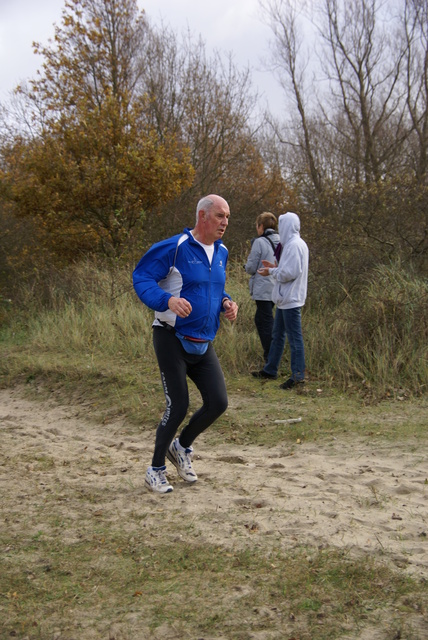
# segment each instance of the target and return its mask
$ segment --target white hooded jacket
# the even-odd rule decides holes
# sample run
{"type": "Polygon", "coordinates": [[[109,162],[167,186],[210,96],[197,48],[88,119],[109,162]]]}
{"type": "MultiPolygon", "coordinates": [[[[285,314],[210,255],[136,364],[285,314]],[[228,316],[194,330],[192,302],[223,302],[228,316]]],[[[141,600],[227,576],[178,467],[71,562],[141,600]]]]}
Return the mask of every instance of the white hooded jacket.
{"type": "Polygon", "coordinates": [[[269,270],[270,275],[274,276],[275,283],[272,295],[273,302],[281,309],[290,309],[303,306],[306,300],[308,276],[309,252],[306,242],[300,236],[300,218],[294,213],[288,212],[279,216],[278,225],[279,233],[282,249],[278,266],[269,270]]]}

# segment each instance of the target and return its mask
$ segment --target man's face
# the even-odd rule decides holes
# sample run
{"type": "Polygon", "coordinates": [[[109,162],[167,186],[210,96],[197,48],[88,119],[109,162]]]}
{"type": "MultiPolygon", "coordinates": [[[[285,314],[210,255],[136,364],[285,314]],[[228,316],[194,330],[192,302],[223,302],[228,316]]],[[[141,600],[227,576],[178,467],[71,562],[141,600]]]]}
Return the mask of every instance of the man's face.
{"type": "Polygon", "coordinates": [[[229,208],[226,202],[221,201],[213,204],[209,212],[204,212],[205,217],[204,222],[206,237],[212,242],[222,238],[228,225],[230,213],[229,208]]]}

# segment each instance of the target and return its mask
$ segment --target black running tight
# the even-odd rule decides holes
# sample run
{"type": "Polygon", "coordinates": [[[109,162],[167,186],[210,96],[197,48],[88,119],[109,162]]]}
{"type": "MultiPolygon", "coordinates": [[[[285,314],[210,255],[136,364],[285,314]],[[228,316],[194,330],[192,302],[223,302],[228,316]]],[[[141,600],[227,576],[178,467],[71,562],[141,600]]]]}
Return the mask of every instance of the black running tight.
{"type": "Polygon", "coordinates": [[[162,327],[153,327],[153,343],[158,362],[166,400],[166,408],[162,419],[157,428],[154,454],[151,464],[156,467],[164,465],[167,450],[181,424],[185,418],[189,407],[189,397],[187,381],[187,376],[193,381],[201,394],[203,405],[191,417],[180,433],[179,440],[182,447],[190,447],[197,436],[206,429],[227,409],[228,401],[223,372],[213,346],[210,344],[207,351],[204,355],[195,355],[186,353],[181,344],[172,331],[162,327]]]}

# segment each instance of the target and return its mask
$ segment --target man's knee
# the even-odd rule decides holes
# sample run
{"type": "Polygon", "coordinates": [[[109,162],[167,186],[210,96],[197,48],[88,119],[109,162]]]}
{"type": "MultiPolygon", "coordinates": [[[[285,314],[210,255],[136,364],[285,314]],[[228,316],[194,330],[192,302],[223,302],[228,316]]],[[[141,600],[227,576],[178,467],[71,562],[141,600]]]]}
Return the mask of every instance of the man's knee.
{"type": "Polygon", "coordinates": [[[213,404],[217,413],[217,417],[221,415],[227,410],[228,406],[228,400],[227,395],[222,395],[217,398],[217,399],[213,404]]]}

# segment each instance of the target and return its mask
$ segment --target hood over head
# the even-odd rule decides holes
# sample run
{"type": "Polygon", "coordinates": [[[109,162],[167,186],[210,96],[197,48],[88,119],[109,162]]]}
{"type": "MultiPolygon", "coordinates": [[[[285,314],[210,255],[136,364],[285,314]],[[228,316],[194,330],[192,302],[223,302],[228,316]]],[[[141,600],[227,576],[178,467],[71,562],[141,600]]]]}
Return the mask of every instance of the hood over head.
{"type": "Polygon", "coordinates": [[[278,223],[279,232],[281,245],[284,246],[292,237],[296,235],[300,237],[300,220],[297,214],[292,212],[288,212],[279,216],[278,223]]]}

